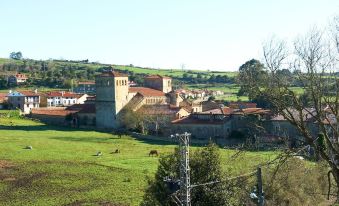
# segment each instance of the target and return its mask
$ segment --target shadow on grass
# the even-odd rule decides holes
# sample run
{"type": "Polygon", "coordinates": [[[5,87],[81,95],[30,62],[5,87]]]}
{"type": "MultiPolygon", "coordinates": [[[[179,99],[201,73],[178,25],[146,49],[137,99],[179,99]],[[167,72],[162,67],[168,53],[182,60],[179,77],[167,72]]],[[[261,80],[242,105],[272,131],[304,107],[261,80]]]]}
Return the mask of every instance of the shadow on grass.
{"type": "MultiPolygon", "coordinates": [[[[95,132],[103,134],[110,134],[113,136],[108,138],[106,137],[90,137],[92,136],[86,137],[67,136],[59,137],[49,137],[53,139],[65,141],[82,142],[103,143],[110,143],[109,141],[113,139],[120,139],[120,138],[112,134],[112,131],[100,131],[91,129],[77,128],[73,128],[64,126],[42,125],[29,125],[25,126],[15,125],[14,126],[0,125],[0,129],[6,130],[37,131],[58,131],[69,132],[76,131],[91,132],[95,132]]],[[[128,136],[131,136],[133,139],[142,143],[153,145],[164,145],[162,146],[171,145],[175,146],[178,145],[178,141],[176,139],[172,139],[168,137],[144,136],[143,135],[130,133],[128,136]]],[[[204,142],[199,142],[192,138],[191,142],[191,146],[199,147],[208,145],[208,139],[204,142]]]]}
{"type": "Polygon", "coordinates": [[[99,133],[108,133],[108,132],[92,130],[91,129],[77,128],[73,128],[65,126],[61,126],[45,125],[27,125],[23,126],[17,125],[10,126],[6,125],[0,125],[0,129],[7,130],[13,130],[32,131],[44,131],[48,130],[65,131],[95,131],[99,133]]]}

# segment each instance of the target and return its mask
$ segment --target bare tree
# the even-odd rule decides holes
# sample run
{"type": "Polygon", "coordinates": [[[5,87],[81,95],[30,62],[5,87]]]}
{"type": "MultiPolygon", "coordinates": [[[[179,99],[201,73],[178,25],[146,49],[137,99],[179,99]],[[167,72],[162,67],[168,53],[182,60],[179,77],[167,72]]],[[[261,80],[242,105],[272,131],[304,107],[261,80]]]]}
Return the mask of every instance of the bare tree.
{"type": "Polygon", "coordinates": [[[250,93],[265,97],[272,104],[273,108],[296,128],[306,143],[312,146],[322,159],[326,161],[337,185],[337,201],[339,201],[339,142],[338,126],[339,114],[339,91],[338,62],[339,46],[338,42],[339,32],[338,18],[331,33],[333,38],[328,38],[329,34],[328,30],[322,31],[316,28],[312,29],[309,33],[304,36],[298,38],[293,44],[292,49],[289,50],[286,42],[274,38],[263,45],[264,60],[267,71],[264,81],[256,81],[249,76],[246,83],[250,85],[250,93]],[[307,103],[303,100],[302,95],[295,93],[291,87],[291,83],[277,74],[278,70],[287,69],[293,72],[295,79],[301,83],[304,93],[308,95],[307,103]],[[317,132],[315,133],[315,127],[317,132]]]}

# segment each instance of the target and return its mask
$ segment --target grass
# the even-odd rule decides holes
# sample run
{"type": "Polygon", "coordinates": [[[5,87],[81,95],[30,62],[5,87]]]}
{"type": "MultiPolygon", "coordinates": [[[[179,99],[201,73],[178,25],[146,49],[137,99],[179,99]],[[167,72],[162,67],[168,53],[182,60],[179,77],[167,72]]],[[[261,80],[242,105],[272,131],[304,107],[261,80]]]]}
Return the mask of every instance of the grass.
{"type": "Polygon", "coordinates": [[[224,101],[233,102],[240,100],[241,101],[247,101],[249,100],[247,96],[237,96],[237,94],[240,88],[240,86],[236,84],[191,84],[186,86],[189,89],[206,89],[216,91],[223,91],[224,93],[224,95],[216,96],[216,100],[220,100],[224,101]]]}
{"type": "MultiPolygon", "coordinates": [[[[117,203],[129,205],[138,205],[142,199],[147,183],[147,177],[152,178],[157,168],[159,158],[147,156],[150,149],[157,149],[162,156],[171,153],[176,145],[171,142],[137,139],[127,136],[120,138],[111,134],[86,130],[78,130],[69,128],[48,126],[31,120],[16,118],[0,118],[0,129],[1,133],[0,140],[0,169],[0,205],[63,205],[77,202],[87,205],[93,205],[106,202],[117,203]],[[122,151],[118,154],[109,154],[117,148],[122,151]],[[9,164],[10,166],[1,168],[1,161],[9,164]],[[97,151],[101,151],[104,155],[99,157],[95,156],[97,151]],[[29,145],[33,146],[32,150],[22,149],[29,145]]],[[[221,149],[224,170],[229,170],[236,175],[254,168],[259,163],[275,156],[275,152],[247,152],[232,163],[228,162],[230,156],[234,154],[233,150],[221,149]]],[[[192,147],[193,151],[198,147],[192,147]]]]}
{"type": "Polygon", "coordinates": [[[189,70],[169,69],[157,69],[149,68],[133,67],[129,66],[115,65],[114,67],[118,69],[123,70],[131,71],[135,73],[144,74],[157,74],[165,76],[178,77],[182,77],[184,73],[187,73],[196,77],[198,73],[199,74],[200,74],[207,77],[211,76],[212,74],[217,75],[226,75],[232,77],[236,76],[238,72],[230,72],[216,71],[196,70],[189,70]]]}
{"type": "Polygon", "coordinates": [[[8,90],[16,91],[20,91],[25,90],[30,91],[34,91],[34,89],[37,89],[39,93],[40,92],[44,92],[55,91],[59,91],[64,90],[62,91],[67,91],[70,89],[62,88],[57,88],[41,87],[14,87],[16,88],[8,89],[0,89],[0,93],[7,93],[10,91],[8,90]]]}
{"type": "MultiPolygon", "coordinates": [[[[196,74],[201,74],[208,77],[212,75],[212,74],[217,75],[226,75],[232,77],[236,76],[239,72],[228,72],[220,71],[198,70],[191,70],[169,69],[164,69],[144,68],[132,66],[120,65],[114,65],[112,64],[113,67],[117,69],[122,70],[132,71],[137,74],[159,74],[164,76],[181,77],[182,77],[184,73],[188,73],[193,75],[194,76],[198,75],[196,74]]],[[[50,62],[49,60],[45,61],[52,64],[58,68],[60,68],[70,66],[74,66],[79,67],[84,69],[88,68],[92,70],[96,70],[103,67],[107,67],[109,65],[107,64],[93,63],[87,64],[83,63],[69,62],[54,61],[50,62]]],[[[24,65],[24,64],[23,60],[16,60],[5,58],[0,58],[0,64],[11,63],[19,65],[24,65]]]]}

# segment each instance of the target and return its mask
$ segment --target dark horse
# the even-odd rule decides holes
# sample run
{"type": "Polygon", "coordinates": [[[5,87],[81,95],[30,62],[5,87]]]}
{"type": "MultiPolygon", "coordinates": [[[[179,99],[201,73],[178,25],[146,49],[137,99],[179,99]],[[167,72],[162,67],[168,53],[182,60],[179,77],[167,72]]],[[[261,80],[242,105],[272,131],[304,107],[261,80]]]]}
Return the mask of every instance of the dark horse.
{"type": "Polygon", "coordinates": [[[156,150],[152,150],[149,152],[149,156],[154,156],[152,155],[158,156],[158,151],[156,150]]]}

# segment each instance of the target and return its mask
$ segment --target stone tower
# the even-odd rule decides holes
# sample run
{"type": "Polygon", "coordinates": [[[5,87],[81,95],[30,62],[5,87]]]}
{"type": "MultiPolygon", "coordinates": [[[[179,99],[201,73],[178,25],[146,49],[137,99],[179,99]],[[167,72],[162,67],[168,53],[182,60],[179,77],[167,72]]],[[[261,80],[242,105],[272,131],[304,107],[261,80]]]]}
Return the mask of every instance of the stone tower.
{"type": "Polygon", "coordinates": [[[145,77],[144,82],[145,86],[151,88],[162,91],[162,92],[167,93],[168,93],[172,91],[172,85],[171,80],[173,80],[169,77],[167,77],[159,75],[152,75],[145,77]]]}
{"type": "Polygon", "coordinates": [[[96,127],[101,128],[111,129],[118,128],[120,125],[119,118],[119,114],[122,109],[128,102],[128,77],[127,75],[112,71],[107,71],[109,72],[104,72],[96,77],[95,81],[96,91],[96,101],[95,105],[96,109],[96,127]]]}

